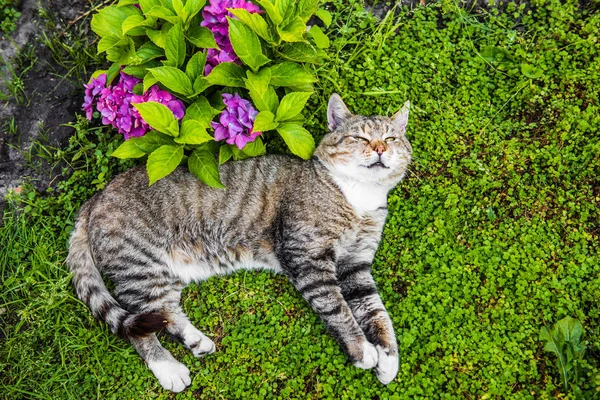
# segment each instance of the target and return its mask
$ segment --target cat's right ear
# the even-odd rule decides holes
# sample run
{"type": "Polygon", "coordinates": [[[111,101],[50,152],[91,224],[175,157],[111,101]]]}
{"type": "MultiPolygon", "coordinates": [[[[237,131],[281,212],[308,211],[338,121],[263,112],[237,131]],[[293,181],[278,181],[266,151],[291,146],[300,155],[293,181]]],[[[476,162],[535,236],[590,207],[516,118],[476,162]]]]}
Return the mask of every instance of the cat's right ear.
{"type": "Polygon", "coordinates": [[[347,119],[352,116],[352,115],[344,103],[341,97],[337,94],[333,93],[330,98],[328,104],[327,116],[328,120],[328,124],[329,130],[333,132],[335,130],[347,119]]]}

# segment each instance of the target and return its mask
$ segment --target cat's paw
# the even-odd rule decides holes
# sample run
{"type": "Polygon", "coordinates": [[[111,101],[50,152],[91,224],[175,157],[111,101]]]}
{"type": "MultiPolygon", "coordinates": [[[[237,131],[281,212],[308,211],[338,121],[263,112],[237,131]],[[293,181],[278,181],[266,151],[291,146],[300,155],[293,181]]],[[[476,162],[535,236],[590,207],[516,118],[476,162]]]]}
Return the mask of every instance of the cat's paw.
{"type": "Polygon", "coordinates": [[[192,352],[195,357],[200,357],[205,355],[214,353],[216,350],[216,346],[213,341],[201,332],[191,325],[184,330],[184,343],[192,352]]]}
{"type": "Polygon", "coordinates": [[[378,361],[377,366],[375,371],[378,379],[382,383],[386,385],[390,383],[397,375],[399,367],[399,358],[397,354],[390,355],[388,349],[385,349],[378,345],[377,347],[378,355],[378,361]]]}
{"type": "Polygon", "coordinates": [[[376,348],[372,344],[367,341],[365,341],[362,346],[362,360],[354,362],[354,366],[363,369],[370,369],[376,366],[378,362],[378,353],[376,348]]]}
{"type": "Polygon", "coordinates": [[[190,373],[186,366],[173,359],[174,360],[165,360],[148,362],[148,367],[156,377],[163,388],[177,393],[182,391],[191,384],[190,373]]]}

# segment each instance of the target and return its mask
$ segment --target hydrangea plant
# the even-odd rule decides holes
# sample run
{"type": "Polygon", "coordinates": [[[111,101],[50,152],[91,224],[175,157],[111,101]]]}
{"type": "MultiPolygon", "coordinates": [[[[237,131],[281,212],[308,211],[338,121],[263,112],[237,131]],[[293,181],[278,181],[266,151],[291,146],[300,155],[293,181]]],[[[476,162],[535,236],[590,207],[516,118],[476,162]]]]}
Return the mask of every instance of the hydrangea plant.
{"type": "Polygon", "coordinates": [[[120,0],[118,4],[101,9],[92,19],[91,28],[99,35],[98,50],[112,63],[108,69],[96,71],[86,86],[83,108],[88,119],[101,116],[103,124],[113,126],[126,140],[112,155],[121,158],[146,158],[150,185],[166,176],[185,161],[191,172],[211,186],[222,187],[218,173],[218,163],[260,155],[265,152],[263,138],[275,132],[279,133],[293,154],[308,159],[314,149],[314,139],[303,127],[302,111],[313,90],[314,76],[309,65],[319,63],[330,42],[319,26],[306,26],[311,16],[316,15],[328,26],[332,19],[327,11],[319,7],[317,0],[213,0],[207,5],[205,0],[120,0]]]}

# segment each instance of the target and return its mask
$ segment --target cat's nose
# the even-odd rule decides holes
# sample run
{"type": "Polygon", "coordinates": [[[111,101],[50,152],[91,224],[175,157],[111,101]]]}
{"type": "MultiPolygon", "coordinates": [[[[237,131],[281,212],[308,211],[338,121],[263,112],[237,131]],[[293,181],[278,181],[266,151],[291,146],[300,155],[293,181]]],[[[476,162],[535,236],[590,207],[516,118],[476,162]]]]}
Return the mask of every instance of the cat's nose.
{"type": "Polygon", "coordinates": [[[383,144],[380,144],[376,146],[375,150],[378,154],[379,155],[381,156],[382,154],[385,150],[385,148],[383,144]]]}

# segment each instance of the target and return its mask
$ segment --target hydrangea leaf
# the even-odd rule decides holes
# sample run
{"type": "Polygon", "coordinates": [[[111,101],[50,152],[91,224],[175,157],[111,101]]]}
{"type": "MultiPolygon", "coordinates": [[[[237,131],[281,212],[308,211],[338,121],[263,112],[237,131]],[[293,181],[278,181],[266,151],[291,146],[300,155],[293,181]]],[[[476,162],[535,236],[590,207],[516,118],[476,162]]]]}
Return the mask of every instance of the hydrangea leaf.
{"type": "Polygon", "coordinates": [[[227,17],[231,42],[236,54],[244,64],[248,65],[252,70],[256,71],[263,65],[271,61],[262,52],[260,40],[254,32],[241,21],[227,17]]]}
{"type": "Polygon", "coordinates": [[[276,111],[278,103],[278,98],[273,87],[270,84],[270,69],[264,68],[255,74],[250,71],[247,71],[247,79],[244,80],[246,87],[254,104],[259,111],[270,111],[274,113],[276,111]]]}
{"type": "Polygon", "coordinates": [[[302,18],[303,22],[306,23],[315,12],[317,8],[319,0],[298,0],[296,8],[296,15],[302,18]]]}
{"type": "Polygon", "coordinates": [[[174,10],[177,16],[181,18],[182,21],[186,21],[188,17],[187,10],[184,9],[184,5],[182,0],[171,0],[171,3],[174,10]]]}
{"type": "Polygon", "coordinates": [[[289,42],[305,42],[304,34],[307,28],[304,22],[301,17],[295,17],[289,24],[282,28],[278,28],[278,32],[282,40],[289,42]]]}
{"type": "Polygon", "coordinates": [[[256,117],[254,121],[253,129],[255,131],[266,132],[264,131],[274,130],[279,124],[275,120],[275,115],[271,112],[266,110],[264,111],[260,111],[256,117]]]}
{"type": "Polygon", "coordinates": [[[99,12],[92,17],[91,26],[92,30],[101,37],[112,36],[123,37],[122,26],[123,22],[130,16],[135,15],[141,15],[141,11],[133,6],[126,6],[120,7],[114,6],[110,6],[100,10],[99,12]]]}
{"type": "Polygon", "coordinates": [[[257,2],[266,12],[268,16],[275,25],[280,25],[283,20],[283,18],[279,11],[275,6],[270,0],[257,0],[257,2]]]}
{"type": "Polygon", "coordinates": [[[188,168],[192,173],[209,186],[217,188],[224,188],[225,186],[221,182],[217,163],[212,153],[204,148],[198,148],[188,157],[188,168]]]}
{"type": "Polygon", "coordinates": [[[293,20],[296,15],[296,0],[275,0],[275,6],[282,18],[281,25],[287,25],[293,20]]]}
{"type": "Polygon", "coordinates": [[[135,108],[137,109],[141,116],[152,128],[175,137],[179,135],[179,132],[172,127],[174,127],[173,122],[178,123],[172,111],[166,106],[157,102],[144,102],[142,103],[132,103],[135,108]]]}
{"type": "Polygon", "coordinates": [[[124,20],[122,24],[122,34],[125,35],[126,34],[130,36],[142,36],[146,34],[145,27],[154,27],[156,24],[156,19],[151,17],[147,19],[141,15],[131,15],[124,20]]]}
{"type": "Polygon", "coordinates": [[[174,24],[181,22],[181,19],[172,11],[168,8],[163,6],[155,6],[144,14],[149,17],[154,17],[162,19],[174,24]]]}
{"type": "Polygon", "coordinates": [[[295,87],[305,85],[309,85],[316,81],[316,79],[313,75],[298,64],[294,62],[287,61],[270,67],[271,73],[271,84],[278,87],[280,86],[295,87]]]}
{"type": "Polygon", "coordinates": [[[177,68],[168,66],[159,67],[150,69],[154,77],[161,83],[169,89],[185,96],[192,96],[194,92],[192,87],[192,83],[188,76],[182,71],[177,68]]]}
{"type": "Polygon", "coordinates": [[[271,32],[267,23],[261,15],[257,13],[251,13],[247,10],[242,8],[238,8],[236,9],[228,9],[232,14],[249,27],[253,31],[259,36],[266,41],[271,44],[276,44],[276,39],[271,32]]]}
{"type": "Polygon", "coordinates": [[[255,157],[263,155],[266,153],[266,147],[259,136],[252,142],[250,142],[246,144],[242,150],[243,153],[250,157],[255,157]]]}
{"type": "Polygon", "coordinates": [[[171,145],[163,145],[149,155],[147,162],[147,170],[149,178],[149,186],[153,184],[160,179],[168,175],[175,170],[182,160],[184,153],[183,146],[171,145]]]}
{"type": "Polygon", "coordinates": [[[125,140],[111,155],[111,156],[122,159],[138,158],[142,157],[147,154],[137,146],[134,142],[134,140],[125,140]]]}
{"type": "MultiPolygon", "coordinates": [[[[148,69],[157,67],[161,64],[157,61],[151,61],[141,65],[133,65],[127,66],[123,68],[123,72],[129,75],[135,76],[136,78],[143,79],[148,75],[148,69]]],[[[141,91],[144,92],[144,90],[141,91]]]]}
{"type": "Polygon", "coordinates": [[[233,153],[230,146],[228,145],[224,145],[219,148],[219,163],[220,165],[224,163],[230,159],[233,155],[233,153]]]}
{"type": "Polygon", "coordinates": [[[165,48],[165,52],[166,56],[168,62],[167,65],[179,68],[183,65],[186,57],[186,45],[182,26],[178,23],[173,26],[169,31],[166,38],[165,48]]]}
{"type": "Polygon", "coordinates": [[[307,62],[314,63],[318,62],[319,56],[317,50],[311,45],[307,43],[290,43],[283,46],[281,50],[281,55],[285,58],[291,61],[302,62],[307,62]]]}
{"type": "Polygon", "coordinates": [[[164,57],[165,54],[163,49],[158,46],[152,42],[147,42],[139,48],[136,52],[136,56],[138,59],[138,64],[142,64],[160,57],[164,57]]]}
{"type": "Polygon", "coordinates": [[[207,88],[211,86],[211,85],[207,79],[203,76],[198,76],[195,80],[193,85],[193,89],[194,91],[193,95],[197,95],[201,93],[207,88]]]}
{"type": "Polygon", "coordinates": [[[231,62],[223,62],[214,67],[210,73],[206,78],[208,82],[214,85],[219,85],[233,87],[240,87],[245,88],[246,86],[244,80],[245,75],[243,67],[231,62]]]}
{"type": "Polygon", "coordinates": [[[286,121],[294,117],[300,113],[304,107],[307,101],[312,94],[312,92],[291,92],[283,97],[277,110],[276,117],[276,121],[280,122],[282,121],[286,121]]]}
{"type": "Polygon", "coordinates": [[[157,80],[149,70],[148,73],[144,76],[143,81],[143,91],[145,92],[150,89],[150,87],[157,83],[158,83],[158,78],[157,80]]]}
{"type": "Polygon", "coordinates": [[[98,55],[118,45],[122,45],[127,43],[127,40],[121,37],[113,35],[109,35],[101,38],[98,43],[97,47],[98,55]]]}
{"type": "Polygon", "coordinates": [[[210,122],[214,116],[213,109],[208,101],[204,96],[200,96],[198,99],[187,108],[186,113],[183,119],[183,122],[190,120],[194,120],[198,122],[205,128],[210,127],[210,122]]]}
{"type": "Polygon", "coordinates": [[[204,27],[196,26],[189,29],[186,34],[187,39],[196,46],[200,48],[218,48],[212,32],[208,29],[204,27]]]}
{"type": "Polygon", "coordinates": [[[169,32],[173,25],[169,23],[165,23],[160,30],[146,29],[146,33],[152,42],[162,49],[166,48],[166,38],[169,32]]]}
{"type": "Polygon", "coordinates": [[[164,145],[174,145],[176,144],[173,137],[163,134],[155,130],[152,130],[143,136],[137,138],[133,138],[128,141],[133,143],[142,151],[149,154],[153,152],[160,147],[164,145]]]}
{"type": "Polygon", "coordinates": [[[330,44],[329,38],[325,35],[319,26],[315,25],[314,24],[308,32],[308,33],[313,39],[315,44],[320,48],[328,48],[330,44]]]}
{"type": "Polygon", "coordinates": [[[330,27],[332,20],[332,16],[330,12],[322,8],[320,8],[315,11],[314,15],[318,17],[323,22],[326,27],[330,27]]]}
{"type": "Polygon", "coordinates": [[[180,135],[174,139],[176,143],[184,144],[188,144],[197,145],[205,143],[214,140],[214,138],[206,132],[206,128],[204,127],[202,123],[192,119],[188,119],[182,122],[180,131],[180,135]]]}
{"type": "Polygon", "coordinates": [[[188,20],[192,18],[201,11],[205,4],[206,4],[206,0],[187,0],[185,4],[184,8],[188,16],[188,20]]]}
{"type": "Polygon", "coordinates": [[[186,66],[186,73],[190,79],[190,80],[194,81],[198,77],[203,75],[206,62],[206,53],[202,51],[198,51],[190,58],[186,66]]]}
{"type": "Polygon", "coordinates": [[[154,7],[158,6],[162,6],[162,4],[160,0],[139,0],[139,4],[144,14],[147,14],[154,7]]]}
{"type": "Polygon", "coordinates": [[[277,129],[278,133],[279,133],[292,153],[304,159],[308,159],[311,157],[315,147],[314,139],[310,133],[300,125],[293,123],[283,123],[277,129]]]}

